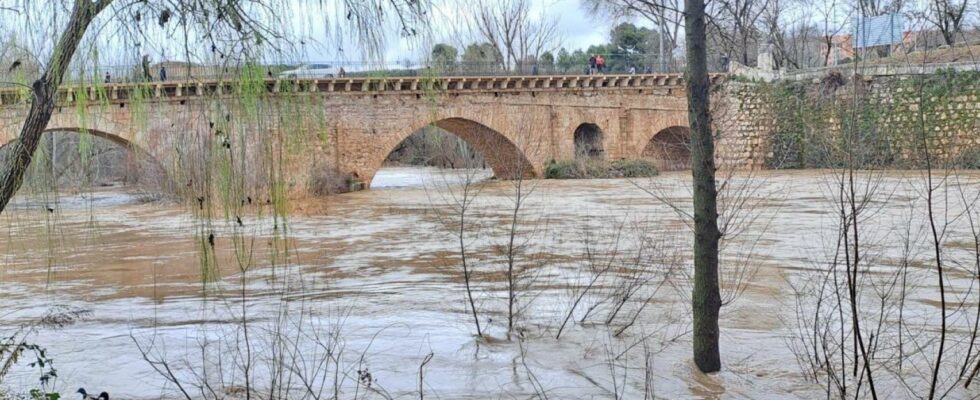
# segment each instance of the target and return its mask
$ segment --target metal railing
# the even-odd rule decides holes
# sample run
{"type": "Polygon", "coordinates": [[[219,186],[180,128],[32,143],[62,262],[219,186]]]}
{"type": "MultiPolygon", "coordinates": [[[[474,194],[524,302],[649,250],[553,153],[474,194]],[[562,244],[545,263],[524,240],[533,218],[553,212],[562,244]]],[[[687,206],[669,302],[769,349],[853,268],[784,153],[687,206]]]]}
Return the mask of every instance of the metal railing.
{"type": "MultiPolygon", "coordinates": [[[[64,85],[130,83],[172,81],[205,81],[251,79],[353,77],[488,76],[522,76],[541,75],[578,76],[596,74],[651,74],[682,73],[683,64],[674,63],[665,65],[645,64],[611,56],[602,69],[590,66],[587,62],[539,64],[526,63],[507,67],[498,62],[404,62],[382,64],[374,62],[301,62],[285,64],[256,64],[212,65],[175,62],[167,62],[145,65],[93,66],[70,68],[63,80],[64,85]],[[310,71],[306,66],[326,66],[310,71]]],[[[21,86],[28,87],[39,74],[39,68],[22,67],[18,69],[0,72],[0,87],[21,86]]],[[[710,68],[712,72],[724,72],[720,62],[710,68]]]]}
{"type": "Polygon", "coordinates": [[[933,74],[939,71],[950,70],[959,72],[974,71],[980,71],[980,62],[960,62],[930,63],[926,64],[910,62],[904,63],[887,63],[883,64],[863,63],[814,68],[805,70],[793,70],[781,75],[782,79],[803,80],[821,78],[832,72],[837,72],[847,76],[858,74],[865,76],[889,76],[933,74]]]}

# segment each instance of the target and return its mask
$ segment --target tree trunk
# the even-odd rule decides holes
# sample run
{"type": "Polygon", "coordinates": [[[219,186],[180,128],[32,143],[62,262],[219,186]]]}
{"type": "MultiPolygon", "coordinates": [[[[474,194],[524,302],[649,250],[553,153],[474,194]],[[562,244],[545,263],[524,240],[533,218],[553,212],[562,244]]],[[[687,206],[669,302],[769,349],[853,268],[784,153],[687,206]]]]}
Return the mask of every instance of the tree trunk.
{"type": "Polygon", "coordinates": [[[718,254],[720,235],[717,223],[717,191],[715,181],[714,147],[709,108],[709,80],[707,70],[705,7],[705,0],[685,0],[686,50],[687,58],[686,85],[688,96],[692,171],[694,191],[693,198],[695,227],[694,232],[694,283],[692,296],[693,316],[693,350],[695,363],[702,372],[713,372],[721,370],[718,321],[721,302],[718,279],[718,254]]]}
{"type": "Polygon", "coordinates": [[[25,173],[31,162],[36,149],[52,115],[55,106],[56,94],[66,70],[86,30],[96,15],[104,9],[112,0],[101,0],[94,2],[90,0],[76,0],[71,17],[52,53],[51,58],[42,76],[32,84],[32,97],[31,106],[18,140],[13,143],[13,156],[8,165],[3,166],[0,177],[0,212],[3,211],[21,185],[25,173]]]}

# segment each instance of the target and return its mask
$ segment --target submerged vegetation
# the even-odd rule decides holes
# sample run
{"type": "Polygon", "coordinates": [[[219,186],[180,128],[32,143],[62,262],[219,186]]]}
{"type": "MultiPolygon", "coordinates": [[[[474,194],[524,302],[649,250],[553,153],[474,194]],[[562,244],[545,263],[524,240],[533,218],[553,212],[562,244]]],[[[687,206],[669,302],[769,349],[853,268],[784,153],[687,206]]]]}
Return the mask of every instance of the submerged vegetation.
{"type": "Polygon", "coordinates": [[[625,159],[616,161],[596,160],[571,160],[551,161],[545,166],[544,175],[545,179],[593,179],[616,178],[646,178],[658,175],[658,170],[652,162],[644,159],[625,159]]]}

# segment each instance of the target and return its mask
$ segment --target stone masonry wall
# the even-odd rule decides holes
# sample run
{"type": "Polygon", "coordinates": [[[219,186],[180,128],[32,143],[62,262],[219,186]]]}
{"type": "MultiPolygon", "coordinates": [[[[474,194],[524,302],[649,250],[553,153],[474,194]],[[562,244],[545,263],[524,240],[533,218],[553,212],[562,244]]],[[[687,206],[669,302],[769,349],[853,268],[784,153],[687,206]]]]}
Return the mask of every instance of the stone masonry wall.
{"type": "Polygon", "coordinates": [[[834,152],[839,156],[847,151],[861,151],[864,161],[880,167],[919,168],[923,166],[921,140],[924,136],[929,144],[929,154],[939,161],[962,167],[980,168],[980,74],[973,72],[956,72],[947,71],[924,75],[865,77],[846,79],[839,76],[830,76],[806,82],[799,81],[762,83],[729,81],[718,95],[721,105],[715,115],[718,132],[719,158],[734,162],[743,161],[752,167],[785,168],[820,168],[835,166],[834,152]],[[858,149],[848,148],[841,135],[846,128],[856,136],[858,149]]]}
{"type": "MultiPolygon", "coordinates": [[[[179,187],[194,191],[213,186],[204,182],[233,185],[238,181],[247,182],[244,192],[267,192],[275,182],[292,195],[311,191],[310,185],[325,171],[332,171],[368,185],[390,152],[405,138],[428,124],[435,124],[463,138],[482,154],[499,177],[507,178],[518,172],[536,177],[550,160],[574,159],[574,132],[582,123],[596,124],[601,130],[606,159],[638,158],[655,135],[671,127],[687,127],[686,101],[682,86],[677,83],[643,87],[586,87],[562,90],[477,90],[462,92],[446,90],[400,92],[376,90],[329,92],[301,91],[252,95],[222,92],[205,95],[181,95],[158,88],[142,99],[108,99],[67,102],[56,110],[48,130],[87,132],[127,145],[159,162],[179,187]]],[[[0,145],[15,140],[27,109],[26,101],[13,102],[7,96],[0,110],[0,145]]]]}
{"type": "Polygon", "coordinates": [[[771,98],[754,85],[732,81],[717,89],[712,97],[712,115],[716,138],[716,158],[719,165],[724,166],[754,169],[761,169],[767,166],[766,162],[772,155],[768,145],[768,140],[776,126],[776,116],[772,107],[771,98]]]}

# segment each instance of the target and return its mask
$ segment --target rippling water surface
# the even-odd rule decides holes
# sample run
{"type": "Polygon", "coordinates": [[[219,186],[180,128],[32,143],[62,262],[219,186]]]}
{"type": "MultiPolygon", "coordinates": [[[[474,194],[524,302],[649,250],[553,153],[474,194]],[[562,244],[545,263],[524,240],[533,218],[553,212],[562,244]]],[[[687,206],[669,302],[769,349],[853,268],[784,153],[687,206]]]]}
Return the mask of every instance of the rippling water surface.
{"type": "MultiPolygon", "coordinates": [[[[517,244],[523,270],[518,339],[506,337],[505,255],[514,184],[492,180],[480,186],[467,229],[466,244],[475,280],[476,304],[489,338],[476,341],[464,291],[452,211],[459,188],[451,173],[427,169],[399,168],[379,172],[372,190],[298,203],[286,223],[252,212],[239,227],[233,219],[215,221],[218,281],[203,282],[199,248],[203,244],[194,218],[180,205],[138,202],[138,197],[117,189],[50,199],[22,199],[0,218],[0,334],[32,321],[57,304],[90,310],[85,320],[60,329],[42,329],[32,340],[48,348],[58,370],[57,388],[68,394],[81,386],[120,398],[174,397],[178,389],[142,358],[139,345],[155,359],[165,360],[189,382],[204,364],[214,381],[241,382],[243,313],[260,388],[275,375],[274,358],[313,374],[331,342],[339,363],[342,398],[354,398],[360,369],[371,372],[372,387],[356,393],[363,397],[418,398],[420,364],[432,353],[424,368],[423,391],[432,398],[526,398],[542,390],[552,398],[608,398],[619,392],[636,399],[651,389],[658,397],[761,398],[809,398],[822,395],[822,387],[805,382],[788,344],[793,336],[794,301],[789,281],[825,259],[837,225],[827,173],[818,171],[768,172],[754,177],[760,184],[752,193],[755,223],[732,242],[724,261],[732,265],[745,259],[754,271],[738,300],[721,312],[723,372],[706,377],[690,363],[689,286],[682,275],[655,270],[622,315],[636,315],[633,325],[617,338],[613,334],[629,320],[620,315],[609,328],[603,323],[612,308],[604,299],[617,290],[617,278],[602,279],[572,320],[582,319],[586,308],[595,305],[595,315],[569,325],[560,340],[553,339],[578,289],[590,281],[586,253],[617,254],[617,274],[660,256],[653,269],[689,266],[690,233],[684,217],[642,189],[652,190],[687,210],[690,200],[688,172],[669,173],[644,181],[612,180],[535,181],[520,218],[517,244]],[[288,247],[276,245],[273,228],[288,227],[288,247]],[[245,238],[236,255],[235,236],[245,238]],[[223,371],[216,368],[215,358],[224,358],[223,371]],[[645,364],[650,366],[651,379],[644,379],[645,364]]],[[[901,224],[903,208],[912,195],[896,189],[875,219],[883,232],[901,224]]],[[[37,374],[20,366],[3,384],[14,388],[35,385],[37,374]]],[[[889,187],[901,187],[908,179],[897,173],[884,178],[889,187]]],[[[332,380],[323,393],[333,393],[332,380]]]]}

